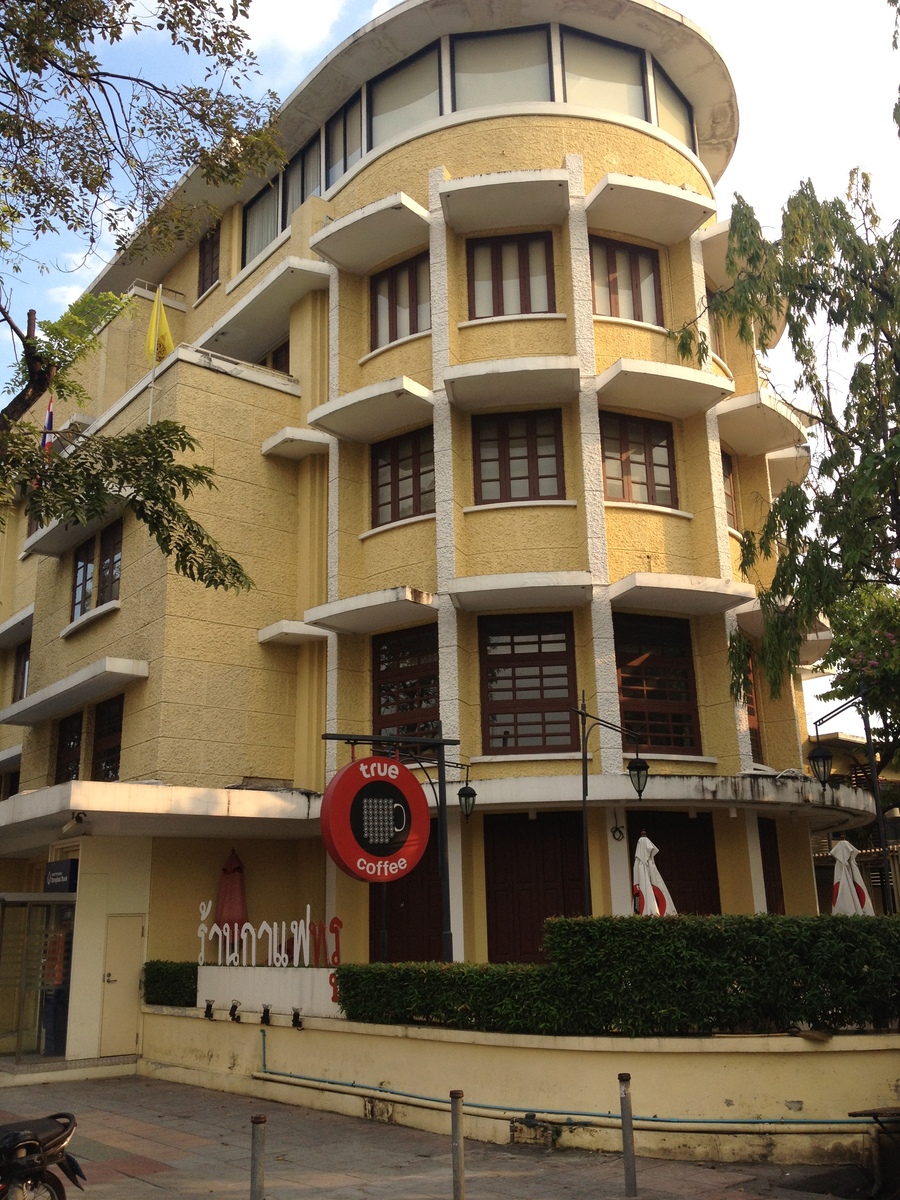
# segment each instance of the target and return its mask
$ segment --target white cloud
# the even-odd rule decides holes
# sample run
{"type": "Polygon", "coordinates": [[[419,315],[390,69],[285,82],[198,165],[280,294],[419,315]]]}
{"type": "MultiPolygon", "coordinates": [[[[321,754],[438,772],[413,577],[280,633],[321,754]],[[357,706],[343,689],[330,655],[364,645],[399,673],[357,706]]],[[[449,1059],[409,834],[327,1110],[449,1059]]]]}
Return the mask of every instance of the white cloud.
{"type": "Polygon", "coordinates": [[[245,23],[253,48],[257,53],[277,49],[303,59],[316,50],[326,41],[346,4],[346,0],[319,0],[305,5],[299,10],[295,0],[252,0],[248,19],[245,23]],[[298,21],[298,11],[303,14],[298,21]]]}
{"type": "Polygon", "coordinates": [[[371,12],[371,17],[374,18],[380,15],[396,5],[401,0],[375,0],[371,12]]]}

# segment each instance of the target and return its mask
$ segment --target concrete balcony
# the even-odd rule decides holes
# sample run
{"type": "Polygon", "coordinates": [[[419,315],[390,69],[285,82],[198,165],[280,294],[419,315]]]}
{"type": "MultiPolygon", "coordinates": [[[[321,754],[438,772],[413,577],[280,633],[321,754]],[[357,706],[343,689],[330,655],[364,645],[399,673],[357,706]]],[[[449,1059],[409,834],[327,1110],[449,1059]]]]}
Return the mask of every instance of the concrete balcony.
{"type": "Polygon", "coordinates": [[[429,240],[430,217],[428,211],[403,192],[398,192],[328,224],[310,238],[310,248],[339,269],[356,275],[366,275],[382,263],[427,247],[429,240]]]}
{"type": "Polygon", "coordinates": [[[708,197],[685,189],[639,177],[610,173],[603,177],[586,199],[588,225],[629,238],[636,237],[668,246],[685,240],[716,212],[714,201],[708,197]]]}

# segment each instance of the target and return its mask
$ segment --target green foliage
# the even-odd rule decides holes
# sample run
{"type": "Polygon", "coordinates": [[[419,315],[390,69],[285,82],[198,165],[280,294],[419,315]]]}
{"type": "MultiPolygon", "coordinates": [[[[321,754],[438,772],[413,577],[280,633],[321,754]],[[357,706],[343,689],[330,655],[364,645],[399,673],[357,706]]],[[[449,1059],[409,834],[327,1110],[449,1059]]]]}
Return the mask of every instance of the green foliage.
{"type": "Polygon", "coordinates": [[[40,447],[40,430],[24,423],[0,424],[0,526],[3,504],[10,505],[22,491],[28,495],[27,507],[44,525],[55,519],[83,523],[107,515],[111,497],[121,497],[122,503],[151,532],[163,553],[172,558],[177,572],[208,587],[239,590],[251,587],[251,581],[238,562],[225,552],[187,510],[183,503],[199,488],[215,488],[212,468],[183,461],[182,456],[197,449],[200,443],[181,426],[171,421],[161,421],[119,436],[92,435],[76,440],[67,453],[46,454],[40,447]]]}
{"type": "Polygon", "coordinates": [[[197,999],[197,963],[160,960],[150,960],[144,964],[142,980],[144,1002],[149,1005],[157,1005],[175,1007],[196,1007],[197,999]]]}
{"type": "MultiPolygon", "coordinates": [[[[754,659],[766,675],[772,695],[778,696],[785,675],[797,671],[804,635],[816,629],[821,615],[831,619],[857,587],[900,585],[900,270],[900,228],[882,229],[873,205],[868,176],[854,171],[846,197],[820,201],[811,182],[803,183],[784,208],[780,238],[770,242],[764,235],[750,207],[738,196],[732,215],[727,264],[734,285],[715,294],[710,308],[735,328],[743,341],[764,351],[771,342],[780,313],[786,313],[787,332],[799,371],[791,403],[813,411],[819,421],[811,477],[803,488],[791,483],[773,500],[760,529],[743,535],[742,571],[753,579],[764,560],[775,569],[768,582],[757,579],[765,629],[754,659]],[[835,352],[850,360],[849,379],[840,389],[830,362],[835,352]]],[[[732,643],[732,692],[738,697],[745,688],[747,643],[732,643]]],[[[681,349],[696,354],[691,330],[678,343],[681,349]]]]}
{"type": "Polygon", "coordinates": [[[83,405],[89,399],[86,391],[76,378],[73,369],[84,362],[97,349],[97,331],[123,313],[134,314],[131,298],[103,292],[98,294],[84,293],[58,319],[38,322],[36,336],[27,339],[26,351],[17,361],[3,390],[11,396],[21,392],[32,384],[37,373],[35,363],[39,364],[39,372],[48,377],[58,401],[83,405]]]}
{"type": "Polygon", "coordinates": [[[776,1033],[805,1025],[821,1029],[885,1027],[900,1018],[900,918],[811,917],[791,918],[764,915],[755,917],[553,918],[545,924],[546,965],[395,964],[341,965],[337,971],[341,1007],[350,1020],[387,1024],[429,1024],[491,1032],[580,1036],[675,1036],[721,1032],[776,1033]]]}
{"type": "Polygon", "coordinates": [[[94,245],[104,228],[111,230],[120,246],[131,243],[134,229],[142,226],[136,245],[167,243],[183,234],[210,206],[205,200],[195,211],[174,184],[197,163],[201,177],[210,185],[236,185],[249,173],[259,173],[280,156],[273,128],[276,98],[269,92],[258,102],[245,93],[249,82],[258,72],[239,20],[247,15],[250,0],[235,0],[226,10],[213,0],[161,0],[148,7],[131,0],[4,0],[0,13],[0,251],[14,271],[41,235],[67,229],[94,245]],[[161,60],[156,79],[129,70],[116,54],[119,44],[137,37],[161,60]],[[185,60],[198,67],[203,82],[179,82],[185,60]]]}

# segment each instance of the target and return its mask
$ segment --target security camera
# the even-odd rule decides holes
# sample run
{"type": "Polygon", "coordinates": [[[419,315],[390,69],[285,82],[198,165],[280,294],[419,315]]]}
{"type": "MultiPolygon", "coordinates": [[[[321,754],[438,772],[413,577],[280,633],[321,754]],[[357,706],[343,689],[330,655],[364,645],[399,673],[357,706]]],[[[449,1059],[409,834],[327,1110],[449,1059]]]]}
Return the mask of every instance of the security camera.
{"type": "Polygon", "coordinates": [[[63,835],[67,835],[74,830],[78,829],[85,824],[87,818],[85,811],[78,811],[64,825],[61,831],[63,835]]]}

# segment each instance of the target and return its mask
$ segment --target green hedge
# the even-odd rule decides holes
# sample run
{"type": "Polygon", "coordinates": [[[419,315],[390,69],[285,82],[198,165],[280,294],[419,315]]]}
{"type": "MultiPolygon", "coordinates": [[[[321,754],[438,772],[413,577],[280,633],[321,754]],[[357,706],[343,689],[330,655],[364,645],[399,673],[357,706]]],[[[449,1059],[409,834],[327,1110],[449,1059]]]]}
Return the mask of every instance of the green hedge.
{"type": "Polygon", "coordinates": [[[545,924],[546,965],[399,964],[341,965],[337,972],[341,1006],[349,1019],[381,1024],[431,1024],[486,1031],[577,1036],[669,1036],[723,1032],[772,1033],[803,1026],[821,1029],[887,1027],[900,1016],[900,918],[814,917],[763,917],[553,918],[545,924]]]}
{"type": "Polygon", "coordinates": [[[149,1005],[158,1005],[180,1007],[197,1007],[197,974],[198,966],[196,962],[179,962],[159,960],[150,960],[143,965],[143,988],[144,1002],[149,1005]]]}

